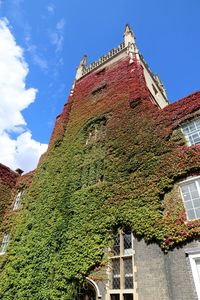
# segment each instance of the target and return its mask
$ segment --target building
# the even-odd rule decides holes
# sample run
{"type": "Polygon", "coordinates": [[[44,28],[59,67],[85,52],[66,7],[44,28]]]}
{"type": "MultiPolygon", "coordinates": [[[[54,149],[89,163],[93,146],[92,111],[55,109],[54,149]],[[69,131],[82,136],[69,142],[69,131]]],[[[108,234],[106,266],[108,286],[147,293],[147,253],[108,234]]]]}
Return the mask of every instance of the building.
{"type": "Polygon", "coordinates": [[[37,169],[32,173],[21,176],[2,165],[0,166],[1,224],[1,257],[0,298],[5,300],[10,299],[21,300],[25,299],[100,300],[194,300],[200,299],[200,135],[200,92],[194,93],[172,104],[168,101],[164,87],[158,75],[154,76],[138,50],[131,28],[127,24],[124,34],[124,42],[88,66],[86,55],[81,61],[77,69],[76,77],[67,102],[62,113],[57,117],[47,153],[42,157],[37,169]]]}

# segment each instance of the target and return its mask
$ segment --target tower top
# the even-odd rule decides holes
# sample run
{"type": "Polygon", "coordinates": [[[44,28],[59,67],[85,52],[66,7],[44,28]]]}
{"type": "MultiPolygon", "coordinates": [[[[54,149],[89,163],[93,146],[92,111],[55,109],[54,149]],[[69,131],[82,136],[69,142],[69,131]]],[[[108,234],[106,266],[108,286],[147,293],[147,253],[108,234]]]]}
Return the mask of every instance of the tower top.
{"type": "Polygon", "coordinates": [[[119,57],[127,52],[130,56],[130,62],[132,62],[132,60],[134,52],[137,56],[138,59],[138,50],[135,43],[135,37],[133,32],[129,24],[126,24],[124,32],[124,40],[118,47],[111,50],[105,55],[101,57],[96,61],[87,66],[87,57],[88,56],[84,55],[77,69],[76,76],[76,80],[80,79],[80,78],[94,70],[100,67],[112,59],[116,57],[120,58],[119,57]]]}
{"type": "MultiPolygon", "coordinates": [[[[89,65],[87,65],[87,57],[88,56],[84,55],[77,69],[76,76],[75,80],[78,80],[85,76],[94,70],[100,69],[105,67],[112,63],[125,58],[129,57],[129,64],[131,64],[136,60],[142,67],[147,86],[156,102],[161,108],[165,107],[168,103],[166,92],[164,87],[159,77],[154,75],[149,68],[142,56],[139,52],[135,41],[135,37],[133,32],[129,24],[126,24],[123,37],[125,38],[122,43],[117,47],[111,50],[106,54],[102,56],[97,60],[93,62],[89,65]]],[[[73,94],[73,87],[72,92],[73,94]]]]}
{"type": "Polygon", "coordinates": [[[128,46],[130,42],[130,44],[135,44],[135,37],[133,32],[129,24],[126,24],[124,34],[124,40],[125,46],[128,46]]]}

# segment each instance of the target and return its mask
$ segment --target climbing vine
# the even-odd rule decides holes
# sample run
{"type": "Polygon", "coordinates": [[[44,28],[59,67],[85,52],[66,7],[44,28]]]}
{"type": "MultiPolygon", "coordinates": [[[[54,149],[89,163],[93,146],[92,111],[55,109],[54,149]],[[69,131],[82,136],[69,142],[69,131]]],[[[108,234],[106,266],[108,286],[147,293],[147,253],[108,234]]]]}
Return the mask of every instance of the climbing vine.
{"type": "Polygon", "coordinates": [[[74,95],[69,98],[69,104],[57,121],[49,150],[36,170],[33,180],[23,200],[23,209],[12,218],[11,227],[12,237],[7,254],[1,258],[0,298],[5,300],[42,299],[52,299],[70,300],[75,299],[80,286],[93,270],[100,267],[105,258],[105,249],[112,244],[111,237],[117,228],[131,227],[135,235],[143,237],[147,241],[155,241],[165,250],[189,239],[199,236],[200,221],[187,222],[182,201],[177,191],[177,181],[200,170],[200,150],[198,146],[187,147],[178,125],[189,116],[199,109],[200,94],[195,94],[162,110],[152,103],[142,74],[142,70],[138,63],[131,64],[125,59],[108,67],[104,72],[103,84],[107,83],[106,88],[101,90],[98,101],[93,101],[95,86],[101,86],[102,77],[93,72],[76,83],[74,95]]]}

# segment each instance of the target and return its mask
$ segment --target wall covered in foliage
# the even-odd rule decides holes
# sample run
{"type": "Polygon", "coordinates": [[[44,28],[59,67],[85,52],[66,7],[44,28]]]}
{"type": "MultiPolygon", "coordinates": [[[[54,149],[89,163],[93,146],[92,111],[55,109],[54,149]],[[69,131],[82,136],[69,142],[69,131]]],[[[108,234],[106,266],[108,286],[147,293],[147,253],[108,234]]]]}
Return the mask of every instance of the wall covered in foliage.
{"type": "Polygon", "coordinates": [[[2,224],[2,222],[5,214],[12,202],[13,192],[14,191],[17,180],[18,174],[14,172],[7,167],[1,164],[0,165],[0,227],[2,224]]]}
{"type": "Polygon", "coordinates": [[[200,109],[200,93],[196,93],[169,106],[162,110],[152,103],[150,94],[146,86],[141,65],[136,61],[130,65],[127,58],[110,65],[100,72],[93,72],[76,82],[74,92],[64,110],[57,120],[49,149],[36,171],[31,185],[23,199],[23,208],[10,223],[12,238],[6,255],[1,257],[0,298],[5,300],[42,299],[52,299],[70,300],[75,299],[79,285],[94,268],[102,264],[105,248],[112,243],[112,236],[119,228],[130,226],[136,235],[157,243],[165,250],[199,235],[200,221],[185,222],[186,218],[182,202],[173,187],[181,179],[200,170],[200,146],[187,147],[178,125],[183,121],[193,116],[200,109]]]}

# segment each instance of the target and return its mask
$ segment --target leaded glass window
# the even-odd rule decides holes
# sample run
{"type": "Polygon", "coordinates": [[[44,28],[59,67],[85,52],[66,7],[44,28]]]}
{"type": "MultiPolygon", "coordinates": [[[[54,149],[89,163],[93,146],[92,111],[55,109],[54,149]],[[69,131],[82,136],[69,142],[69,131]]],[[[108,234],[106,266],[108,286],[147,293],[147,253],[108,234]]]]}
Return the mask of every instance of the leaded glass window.
{"type": "Polygon", "coordinates": [[[123,297],[124,300],[133,300],[133,294],[124,294],[123,297]]]}
{"type": "Polygon", "coordinates": [[[186,210],[187,216],[189,220],[195,219],[199,219],[200,217],[200,178],[197,178],[197,179],[186,181],[188,182],[183,182],[181,185],[181,190],[185,208],[186,210]]]}
{"type": "Polygon", "coordinates": [[[111,295],[111,300],[120,300],[120,295],[118,294],[111,294],[110,297],[111,295]]]}
{"type": "Polygon", "coordinates": [[[134,289],[133,263],[133,236],[131,230],[121,230],[114,240],[113,251],[113,257],[111,258],[112,262],[112,275],[111,279],[112,279],[111,285],[110,296],[110,300],[133,300],[133,296],[135,292],[134,289]]]}
{"type": "Polygon", "coordinates": [[[112,288],[115,289],[120,289],[120,259],[113,259],[112,264],[113,269],[112,272],[112,288]]]}
{"type": "Polygon", "coordinates": [[[114,242],[113,251],[115,256],[116,255],[120,255],[120,238],[119,234],[118,234],[115,239],[114,242]]]}
{"type": "Polygon", "coordinates": [[[124,258],[124,288],[127,289],[132,289],[133,287],[133,274],[132,261],[132,257],[128,257],[130,258],[124,258]]]}
{"type": "Polygon", "coordinates": [[[191,146],[192,145],[200,144],[200,118],[197,119],[192,121],[182,126],[183,133],[185,134],[186,138],[191,146]]]}
{"type": "Polygon", "coordinates": [[[123,236],[123,241],[124,255],[128,255],[130,254],[131,256],[132,252],[132,235],[131,230],[129,233],[128,231],[124,233],[123,236]]]}
{"type": "Polygon", "coordinates": [[[4,254],[5,253],[8,246],[9,241],[10,239],[10,235],[6,233],[7,234],[4,234],[1,247],[0,251],[0,255],[4,254]]]}

